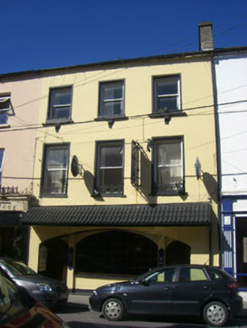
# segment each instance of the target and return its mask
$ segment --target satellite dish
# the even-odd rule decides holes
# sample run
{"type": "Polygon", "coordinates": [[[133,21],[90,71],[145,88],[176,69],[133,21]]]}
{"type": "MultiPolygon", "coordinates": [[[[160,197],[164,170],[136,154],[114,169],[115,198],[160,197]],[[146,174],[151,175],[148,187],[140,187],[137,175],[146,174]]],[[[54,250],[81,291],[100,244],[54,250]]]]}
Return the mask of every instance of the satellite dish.
{"type": "Polygon", "coordinates": [[[79,163],[79,161],[77,157],[77,156],[74,155],[72,159],[71,166],[71,171],[73,176],[75,177],[80,173],[80,169],[81,167],[79,163]]]}
{"type": "Polygon", "coordinates": [[[199,180],[201,173],[201,165],[199,160],[197,156],[194,166],[195,168],[195,173],[197,180],[199,180]]]}

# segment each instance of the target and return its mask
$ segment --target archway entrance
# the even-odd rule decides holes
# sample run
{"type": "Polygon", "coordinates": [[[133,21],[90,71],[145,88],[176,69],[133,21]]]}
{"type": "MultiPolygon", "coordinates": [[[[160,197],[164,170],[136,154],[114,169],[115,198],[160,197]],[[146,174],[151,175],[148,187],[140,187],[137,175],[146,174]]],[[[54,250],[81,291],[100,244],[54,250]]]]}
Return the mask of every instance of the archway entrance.
{"type": "Polygon", "coordinates": [[[140,275],[152,267],[156,267],[158,263],[158,247],[153,241],[141,235],[124,231],[106,231],[108,232],[103,232],[92,235],[80,241],[76,246],[75,271],[77,273],[107,274],[116,275],[140,275]]]}
{"type": "Polygon", "coordinates": [[[174,241],[167,246],[166,251],[166,265],[183,264],[190,264],[191,248],[186,244],[182,242],[178,241],[174,241]]]}
{"type": "Polygon", "coordinates": [[[39,268],[38,272],[43,275],[49,277],[65,282],[66,282],[67,278],[67,271],[68,251],[68,247],[67,243],[59,239],[53,239],[44,242],[40,245],[39,258],[39,264],[38,268],[39,268]]]}

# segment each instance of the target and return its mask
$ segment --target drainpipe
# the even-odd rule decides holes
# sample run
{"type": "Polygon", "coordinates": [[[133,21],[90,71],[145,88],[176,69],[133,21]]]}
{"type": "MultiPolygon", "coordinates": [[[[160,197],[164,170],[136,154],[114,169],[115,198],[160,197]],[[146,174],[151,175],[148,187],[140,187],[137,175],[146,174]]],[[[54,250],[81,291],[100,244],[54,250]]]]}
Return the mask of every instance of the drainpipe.
{"type": "Polygon", "coordinates": [[[216,150],[217,172],[217,190],[218,208],[217,213],[218,211],[219,229],[219,255],[220,267],[222,267],[222,253],[221,255],[222,243],[221,237],[222,231],[222,221],[221,200],[222,202],[221,195],[222,186],[221,165],[221,154],[220,131],[219,122],[218,107],[217,86],[216,76],[215,63],[215,54],[213,50],[211,53],[211,62],[212,78],[213,90],[214,106],[215,126],[216,146],[216,150]]]}

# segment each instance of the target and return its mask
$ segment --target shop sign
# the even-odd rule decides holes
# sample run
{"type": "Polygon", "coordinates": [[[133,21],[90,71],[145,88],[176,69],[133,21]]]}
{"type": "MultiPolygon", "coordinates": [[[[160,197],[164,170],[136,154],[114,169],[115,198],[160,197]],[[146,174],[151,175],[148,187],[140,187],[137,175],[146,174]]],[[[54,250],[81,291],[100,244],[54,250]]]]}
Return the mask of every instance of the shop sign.
{"type": "Polygon", "coordinates": [[[23,202],[24,201],[0,201],[0,211],[25,211],[26,207],[23,202]]]}

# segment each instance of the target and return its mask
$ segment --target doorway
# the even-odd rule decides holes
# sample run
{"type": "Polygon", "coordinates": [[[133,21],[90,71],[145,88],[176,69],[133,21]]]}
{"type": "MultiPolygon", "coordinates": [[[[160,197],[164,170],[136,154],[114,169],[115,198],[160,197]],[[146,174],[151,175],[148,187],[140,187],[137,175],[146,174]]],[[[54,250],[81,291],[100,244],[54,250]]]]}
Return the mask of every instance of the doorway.
{"type": "Polygon", "coordinates": [[[236,221],[236,252],[237,278],[239,286],[239,287],[247,289],[247,218],[237,218],[236,221]]]}
{"type": "Polygon", "coordinates": [[[43,242],[40,246],[39,257],[39,261],[38,272],[43,275],[52,278],[62,281],[66,283],[67,277],[67,273],[68,251],[68,247],[67,243],[59,239],[53,239],[43,242]]]}

